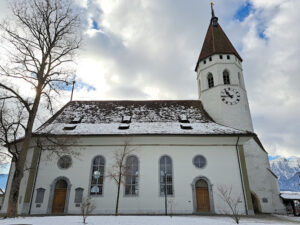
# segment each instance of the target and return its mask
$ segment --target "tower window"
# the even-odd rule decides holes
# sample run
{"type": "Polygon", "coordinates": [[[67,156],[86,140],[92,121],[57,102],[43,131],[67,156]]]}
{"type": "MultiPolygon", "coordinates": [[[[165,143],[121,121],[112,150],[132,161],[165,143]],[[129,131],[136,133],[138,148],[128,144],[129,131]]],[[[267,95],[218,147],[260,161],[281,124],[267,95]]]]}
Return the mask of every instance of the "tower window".
{"type": "Polygon", "coordinates": [[[212,73],[209,73],[207,77],[208,83],[208,87],[210,88],[214,87],[214,81],[212,73]]]}
{"type": "Polygon", "coordinates": [[[230,60],[230,55],[227,55],[227,59],[230,60]]]}
{"type": "Polygon", "coordinates": [[[209,61],[212,61],[212,57],[209,57],[209,61]]]}
{"type": "Polygon", "coordinates": [[[203,63],[206,64],[206,60],[204,60],[203,63]]]}
{"type": "Polygon", "coordinates": [[[222,59],[223,59],[223,55],[219,55],[219,58],[222,59]]]}
{"type": "Polygon", "coordinates": [[[230,84],[230,79],[229,72],[226,70],[224,70],[223,75],[223,80],[225,85],[228,84],[230,84]]]}

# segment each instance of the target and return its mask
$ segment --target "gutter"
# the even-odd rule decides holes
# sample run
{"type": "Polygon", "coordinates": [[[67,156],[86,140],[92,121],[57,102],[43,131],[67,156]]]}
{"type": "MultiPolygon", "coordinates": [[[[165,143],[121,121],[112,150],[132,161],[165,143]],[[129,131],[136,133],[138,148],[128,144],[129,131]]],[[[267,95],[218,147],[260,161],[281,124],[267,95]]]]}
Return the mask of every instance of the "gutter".
{"type": "Polygon", "coordinates": [[[242,185],[243,195],[245,205],[246,215],[249,215],[247,204],[247,200],[245,194],[244,180],[242,175],[241,168],[240,156],[238,148],[238,144],[240,137],[241,136],[238,136],[236,144],[236,149],[238,161],[239,169],[240,173],[240,177],[242,185]]]}

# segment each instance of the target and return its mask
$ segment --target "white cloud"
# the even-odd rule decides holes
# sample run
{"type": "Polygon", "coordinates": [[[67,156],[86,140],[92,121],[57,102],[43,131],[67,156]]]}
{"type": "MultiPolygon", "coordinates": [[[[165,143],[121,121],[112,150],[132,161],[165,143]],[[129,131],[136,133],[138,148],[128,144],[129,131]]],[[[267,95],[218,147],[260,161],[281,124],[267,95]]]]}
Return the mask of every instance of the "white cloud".
{"type": "MultiPolygon", "coordinates": [[[[97,100],[110,99],[197,99],[196,75],[194,69],[210,19],[210,0],[201,1],[197,0],[168,0],[164,1],[142,0],[75,0],[82,6],[84,45],[78,60],[77,76],[82,81],[97,88],[90,91],[86,89],[77,90],[74,95],[74,99],[93,99],[97,100]],[[99,30],[93,29],[93,20],[97,23],[99,30]]],[[[244,73],[255,129],[271,155],[277,154],[286,156],[295,155],[299,156],[298,147],[300,143],[299,135],[300,93],[298,85],[300,81],[300,44],[300,31],[298,27],[300,2],[296,0],[248,0],[252,3],[253,9],[250,14],[242,23],[233,18],[238,9],[246,1],[234,0],[216,0],[215,5],[215,11],[223,28],[243,58],[244,73]],[[263,33],[266,39],[259,38],[263,33]]],[[[69,100],[69,93],[65,93],[66,98],[60,98],[61,103],[69,100]]],[[[4,1],[0,1],[1,7],[4,1]]]]}

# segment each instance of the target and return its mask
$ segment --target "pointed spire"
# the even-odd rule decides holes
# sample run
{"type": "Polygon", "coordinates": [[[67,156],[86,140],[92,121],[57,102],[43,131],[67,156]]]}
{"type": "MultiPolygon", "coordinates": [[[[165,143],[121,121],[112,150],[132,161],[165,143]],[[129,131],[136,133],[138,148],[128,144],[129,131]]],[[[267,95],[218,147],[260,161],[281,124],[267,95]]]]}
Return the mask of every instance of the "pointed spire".
{"type": "Polygon", "coordinates": [[[215,54],[233,54],[241,61],[243,60],[242,59],[230,41],[221,27],[218,23],[218,19],[215,15],[213,5],[215,4],[211,3],[211,12],[212,16],[206,35],[196,66],[195,71],[197,71],[197,69],[201,60],[204,60],[210,56],[214,55],[215,54]]]}
{"type": "Polygon", "coordinates": [[[212,18],[216,17],[215,16],[214,11],[214,7],[213,9],[214,3],[213,2],[209,3],[211,4],[211,10],[212,18]]]}
{"type": "Polygon", "coordinates": [[[217,27],[218,25],[218,17],[216,17],[214,11],[214,7],[213,9],[214,3],[213,2],[209,3],[211,4],[211,11],[212,17],[211,18],[211,22],[214,27],[217,27]]]}

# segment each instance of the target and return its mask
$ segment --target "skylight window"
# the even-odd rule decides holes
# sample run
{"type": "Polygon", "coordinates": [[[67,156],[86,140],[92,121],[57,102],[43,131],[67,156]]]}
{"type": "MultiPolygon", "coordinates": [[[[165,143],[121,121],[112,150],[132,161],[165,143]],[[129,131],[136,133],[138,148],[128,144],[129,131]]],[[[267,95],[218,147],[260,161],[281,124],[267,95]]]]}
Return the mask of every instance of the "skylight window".
{"type": "Polygon", "coordinates": [[[179,122],[182,123],[189,123],[189,121],[187,117],[187,115],[183,114],[179,116],[179,122]]]}
{"type": "Polygon", "coordinates": [[[76,125],[70,124],[66,124],[63,129],[64,130],[74,130],[76,127],[76,125]]]}
{"type": "Polygon", "coordinates": [[[79,117],[76,117],[72,119],[71,124],[76,124],[80,123],[83,118],[83,116],[79,117]]]}
{"type": "Polygon", "coordinates": [[[122,123],[131,123],[131,116],[122,116],[122,123]]]}
{"type": "Polygon", "coordinates": [[[120,124],[119,127],[120,131],[121,130],[129,129],[130,125],[128,124],[120,124]]]}
{"type": "Polygon", "coordinates": [[[193,129],[191,125],[192,124],[180,124],[181,129],[183,129],[188,130],[193,129]]]}

